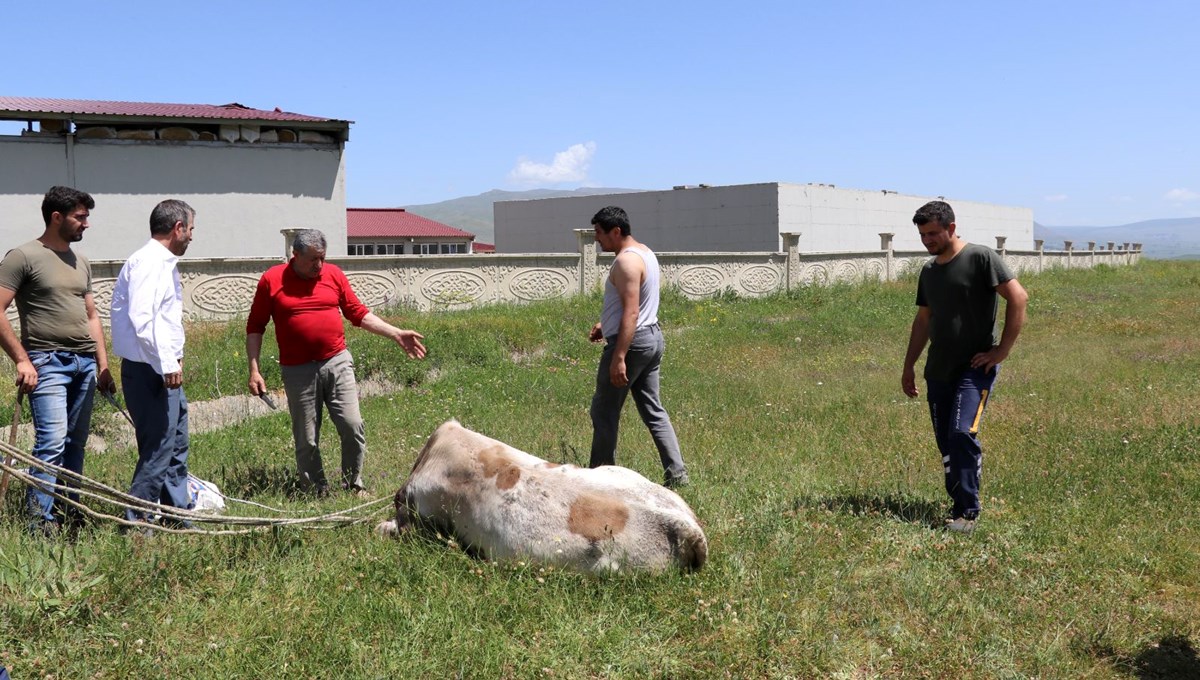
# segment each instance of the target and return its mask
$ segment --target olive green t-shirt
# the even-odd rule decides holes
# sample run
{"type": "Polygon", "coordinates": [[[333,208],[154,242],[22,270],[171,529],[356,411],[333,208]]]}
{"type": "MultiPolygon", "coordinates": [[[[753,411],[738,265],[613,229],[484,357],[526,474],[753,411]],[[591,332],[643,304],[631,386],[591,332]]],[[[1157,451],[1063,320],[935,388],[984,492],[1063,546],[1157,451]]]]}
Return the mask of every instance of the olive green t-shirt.
{"type": "Polygon", "coordinates": [[[935,257],[925,264],[920,274],[917,291],[916,304],[930,308],[930,343],[924,374],[927,380],[954,381],[968,368],[973,355],[990,350],[997,342],[995,330],[998,302],[997,286],[1012,279],[1012,274],[996,252],[984,246],[968,243],[953,260],[944,264],[938,264],[935,257]]]}
{"type": "Polygon", "coordinates": [[[21,342],[27,351],[48,351],[61,350],[83,353],[95,352],[96,344],[90,333],[84,296],[93,291],[90,264],[86,257],[70,249],[60,253],[35,240],[10,250],[0,262],[0,286],[13,291],[21,324],[21,342]]]}

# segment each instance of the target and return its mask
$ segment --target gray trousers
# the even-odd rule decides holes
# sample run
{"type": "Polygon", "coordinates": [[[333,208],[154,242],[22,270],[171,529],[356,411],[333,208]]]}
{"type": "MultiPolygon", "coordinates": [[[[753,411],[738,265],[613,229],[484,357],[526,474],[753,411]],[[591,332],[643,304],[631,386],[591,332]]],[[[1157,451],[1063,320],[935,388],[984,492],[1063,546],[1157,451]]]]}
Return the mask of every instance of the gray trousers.
{"type": "Polygon", "coordinates": [[[619,388],[612,385],[609,374],[615,343],[611,337],[604,348],[597,373],[596,390],[592,400],[590,412],[593,424],[593,435],[589,467],[614,464],[621,412],[627,395],[632,394],[638,413],[650,432],[668,479],[680,477],[686,473],[686,467],[682,459],[676,434],[660,398],[660,367],[665,345],[661,330],[656,323],[636,330],[626,358],[626,370],[629,381],[628,386],[619,388]]]}
{"type": "Polygon", "coordinates": [[[328,486],[319,448],[320,431],[323,407],[328,407],[330,418],[338,432],[341,443],[341,480],[344,488],[364,488],[361,472],[366,452],[365,424],[360,412],[352,355],[347,349],[328,359],[291,366],[281,366],[281,374],[288,400],[291,417],[298,474],[303,488],[328,486]]]}

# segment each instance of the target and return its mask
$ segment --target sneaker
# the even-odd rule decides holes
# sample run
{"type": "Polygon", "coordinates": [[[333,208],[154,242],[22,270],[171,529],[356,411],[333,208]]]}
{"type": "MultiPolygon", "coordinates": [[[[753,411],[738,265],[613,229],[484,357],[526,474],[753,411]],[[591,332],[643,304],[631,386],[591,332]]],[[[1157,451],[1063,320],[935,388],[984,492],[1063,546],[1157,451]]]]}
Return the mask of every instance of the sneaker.
{"type": "Polygon", "coordinates": [[[663,486],[672,490],[690,486],[690,479],[686,471],[678,475],[672,475],[668,474],[664,479],[663,486]]]}
{"type": "Polygon", "coordinates": [[[947,521],[945,525],[945,530],[950,532],[968,534],[972,532],[975,527],[976,520],[963,517],[959,517],[947,521]]]}

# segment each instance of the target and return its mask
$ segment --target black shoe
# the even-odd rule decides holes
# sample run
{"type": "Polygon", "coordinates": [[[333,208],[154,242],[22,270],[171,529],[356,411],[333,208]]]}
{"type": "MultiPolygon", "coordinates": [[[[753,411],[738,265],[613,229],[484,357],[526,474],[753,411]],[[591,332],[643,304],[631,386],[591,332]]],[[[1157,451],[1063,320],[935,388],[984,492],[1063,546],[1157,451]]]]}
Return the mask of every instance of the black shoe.
{"type": "Polygon", "coordinates": [[[690,485],[690,479],[688,474],[686,471],[678,475],[672,475],[668,474],[664,479],[663,486],[673,490],[685,487],[690,485]]]}
{"type": "Polygon", "coordinates": [[[60,523],[54,521],[42,519],[34,519],[28,526],[31,535],[35,537],[50,539],[57,539],[62,532],[62,527],[60,523]]]}

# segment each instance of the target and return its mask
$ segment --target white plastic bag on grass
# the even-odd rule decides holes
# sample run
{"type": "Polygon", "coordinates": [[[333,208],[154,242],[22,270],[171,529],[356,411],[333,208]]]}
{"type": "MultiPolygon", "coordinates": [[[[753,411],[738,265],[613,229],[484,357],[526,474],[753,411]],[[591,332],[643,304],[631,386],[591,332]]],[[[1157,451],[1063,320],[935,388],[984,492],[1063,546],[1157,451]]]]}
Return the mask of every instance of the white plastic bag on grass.
{"type": "Polygon", "coordinates": [[[194,505],[193,509],[198,512],[208,512],[214,514],[220,514],[226,509],[224,498],[219,489],[214,483],[203,480],[189,473],[187,480],[188,491],[194,505]]]}

